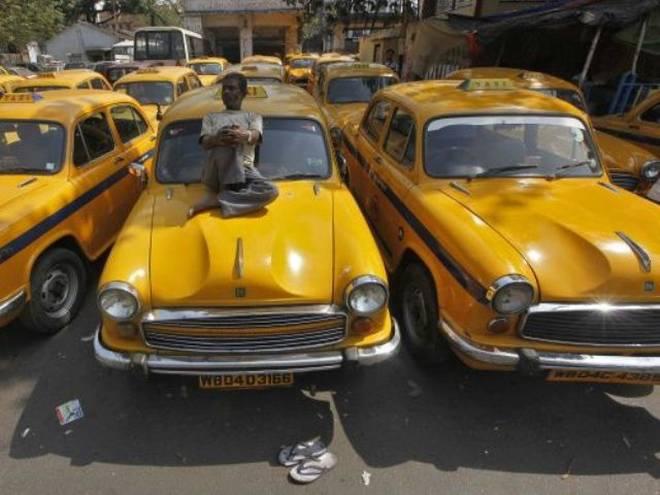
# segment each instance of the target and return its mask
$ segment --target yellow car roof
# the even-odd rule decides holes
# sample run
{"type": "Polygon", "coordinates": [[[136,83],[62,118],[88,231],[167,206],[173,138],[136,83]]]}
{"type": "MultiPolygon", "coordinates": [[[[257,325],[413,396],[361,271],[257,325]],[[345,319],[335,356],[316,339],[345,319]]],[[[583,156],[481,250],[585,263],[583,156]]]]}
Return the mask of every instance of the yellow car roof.
{"type": "MultiPolygon", "coordinates": [[[[310,118],[323,122],[323,115],[318,105],[312,96],[303,89],[292,85],[265,85],[261,86],[248,86],[249,94],[255,95],[244,98],[242,109],[266,116],[293,116],[305,118],[310,118]]],[[[221,88],[210,86],[197,91],[177,100],[169,108],[160,124],[161,129],[171,122],[198,118],[200,119],[209,112],[222,110],[224,106],[221,97],[221,88]]]]}
{"type": "Polygon", "coordinates": [[[446,80],[435,80],[431,81],[421,81],[397,84],[380,90],[376,95],[381,94],[416,113],[422,121],[439,116],[474,114],[496,114],[509,113],[518,114],[541,113],[565,114],[576,117],[585,122],[589,122],[588,116],[569,103],[537,92],[516,87],[512,82],[508,89],[466,89],[466,83],[471,81],[476,83],[490,80],[470,80],[466,81],[446,80]]]}
{"type": "Polygon", "coordinates": [[[10,74],[6,74],[0,73],[0,84],[8,82],[16,83],[15,82],[25,81],[26,80],[24,77],[16,75],[10,74]]]}
{"type": "Polygon", "coordinates": [[[79,84],[93,77],[97,77],[105,79],[101,74],[87,69],[73,69],[56,72],[47,72],[39,73],[34,77],[30,79],[25,79],[14,86],[15,88],[24,87],[59,86],[65,86],[69,88],[74,88],[79,84]]]}
{"type": "Polygon", "coordinates": [[[135,100],[125,94],[101,90],[86,90],[84,97],[82,99],[80,90],[73,90],[68,89],[56,91],[46,91],[42,93],[32,93],[10,94],[0,98],[0,119],[32,119],[58,122],[66,126],[73,125],[79,116],[101,106],[119,103],[129,103],[136,105],[135,100]]]}
{"type": "Polygon", "coordinates": [[[460,79],[493,78],[507,78],[513,80],[516,85],[526,88],[541,89],[547,88],[558,89],[566,89],[575,91],[579,91],[577,86],[563,79],[539,72],[522,69],[497,67],[473,67],[475,68],[461,69],[450,74],[446,77],[453,80],[460,79]]]}
{"type": "Polygon", "coordinates": [[[212,63],[216,63],[220,64],[224,66],[229,64],[228,60],[222,57],[197,57],[188,61],[186,65],[188,67],[194,64],[212,63]]]}
{"type": "Polygon", "coordinates": [[[193,70],[187,67],[171,66],[159,66],[155,67],[144,68],[130,73],[123,76],[115,82],[114,87],[121,83],[126,83],[142,81],[160,81],[175,82],[182,76],[190,74],[195,74],[193,70]]]}
{"type": "Polygon", "coordinates": [[[231,66],[222,74],[218,76],[220,81],[223,77],[232,72],[239,72],[250,78],[274,78],[282,80],[282,68],[278,66],[266,64],[243,64],[231,66]]]}
{"type": "Polygon", "coordinates": [[[396,76],[396,73],[391,69],[385,65],[373,63],[349,62],[343,63],[332,64],[324,68],[328,79],[332,78],[352,76],[369,76],[386,75],[396,76]]]}
{"type": "Polygon", "coordinates": [[[282,66],[282,61],[278,57],[270,56],[258,55],[249,56],[244,58],[241,62],[242,65],[249,64],[266,64],[277,65],[282,66]]]}

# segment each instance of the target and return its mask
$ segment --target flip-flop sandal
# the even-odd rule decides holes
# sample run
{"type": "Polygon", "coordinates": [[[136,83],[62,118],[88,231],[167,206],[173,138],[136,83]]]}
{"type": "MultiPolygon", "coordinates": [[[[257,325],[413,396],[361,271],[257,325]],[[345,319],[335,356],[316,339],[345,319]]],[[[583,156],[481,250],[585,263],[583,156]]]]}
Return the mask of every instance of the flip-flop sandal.
{"type": "Polygon", "coordinates": [[[321,456],[303,461],[291,469],[289,473],[290,477],[297,482],[302,483],[310,483],[318,479],[321,475],[335,467],[337,463],[337,457],[330,452],[325,452],[321,456]]]}
{"type": "Polygon", "coordinates": [[[278,460],[281,465],[288,467],[293,466],[304,460],[309,459],[316,458],[328,451],[327,448],[323,442],[319,439],[312,439],[314,440],[304,441],[292,446],[287,446],[282,448],[278,455],[278,460]]]}

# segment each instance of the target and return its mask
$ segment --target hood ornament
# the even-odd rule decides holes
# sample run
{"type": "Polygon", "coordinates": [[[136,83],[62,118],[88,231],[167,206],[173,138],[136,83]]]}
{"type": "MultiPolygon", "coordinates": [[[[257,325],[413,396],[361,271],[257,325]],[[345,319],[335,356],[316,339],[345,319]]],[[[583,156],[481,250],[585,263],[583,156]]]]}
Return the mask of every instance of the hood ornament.
{"type": "Polygon", "coordinates": [[[243,243],[242,238],[238,238],[236,244],[236,250],[234,264],[234,277],[238,279],[243,278],[244,270],[244,264],[243,243]]]}
{"type": "Polygon", "coordinates": [[[651,259],[647,252],[638,244],[625,234],[622,232],[616,232],[617,236],[618,236],[629,246],[632,251],[637,257],[644,272],[649,273],[651,270],[652,264],[651,259]]]}

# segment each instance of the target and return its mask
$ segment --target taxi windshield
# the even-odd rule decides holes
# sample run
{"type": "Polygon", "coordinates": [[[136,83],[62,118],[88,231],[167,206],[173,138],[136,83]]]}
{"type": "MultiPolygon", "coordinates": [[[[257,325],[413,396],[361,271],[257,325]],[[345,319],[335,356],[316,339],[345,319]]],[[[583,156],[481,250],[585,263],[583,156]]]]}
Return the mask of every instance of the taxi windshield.
{"type": "Polygon", "coordinates": [[[375,92],[394,83],[395,79],[391,77],[375,76],[368,77],[364,76],[360,77],[337,78],[330,81],[328,87],[327,102],[333,104],[344,103],[369,102],[375,92]]]}
{"type": "Polygon", "coordinates": [[[51,174],[59,171],[63,160],[65,143],[65,131],[62,125],[50,122],[27,120],[0,120],[0,174],[51,174]]]}
{"type": "Polygon", "coordinates": [[[173,86],[170,82],[152,81],[143,81],[139,82],[124,83],[116,85],[115,90],[126,93],[139,101],[141,105],[156,104],[167,106],[173,102],[173,86]]]}
{"type": "Polygon", "coordinates": [[[290,66],[292,68],[311,68],[313,65],[315,60],[313,59],[296,59],[291,61],[290,66]]]}
{"type": "Polygon", "coordinates": [[[424,139],[424,169],[429,176],[439,178],[465,177],[469,178],[518,176],[533,177],[597,177],[602,173],[589,133],[581,121],[571,117],[531,116],[477,116],[434,119],[427,126],[424,139]]]}
{"type": "Polygon", "coordinates": [[[252,85],[275,84],[280,84],[281,80],[276,78],[262,77],[248,77],[247,79],[248,85],[252,85]]]}
{"type": "Polygon", "coordinates": [[[199,75],[219,75],[222,71],[222,66],[217,63],[193,63],[188,66],[193,70],[199,75]]]}
{"type": "Polygon", "coordinates": [[[65,90],[70,88],[65,86],[53,85],[46,86],[26,86],[15,88],[12,92],[19,93],[29,93],[42,92],[54,90],[65,90]]]}
{"type": "MultiPolygon", "coordinates": [[[[272,180],[306,178],[327,178],[330,174],[330,163],[322,126],[314,120],[294,118],[263,118],[263,139],[256,149],[256,167],[263,176],[272,180]]],[[[200,181],[202,167],[207,157],[207,153],[199,143],[202,120],[191,120],[171,123],[161,134],[155,175],[160,183],[195,183],[200,181]]]]}

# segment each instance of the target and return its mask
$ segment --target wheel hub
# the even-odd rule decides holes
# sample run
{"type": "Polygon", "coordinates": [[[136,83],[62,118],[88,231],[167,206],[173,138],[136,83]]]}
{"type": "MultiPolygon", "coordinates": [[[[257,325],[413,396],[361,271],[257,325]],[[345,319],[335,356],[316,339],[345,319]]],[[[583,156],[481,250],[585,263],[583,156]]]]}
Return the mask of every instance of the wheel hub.
{"type": "Polygon", "coordinates": [[[40,289],[41,304],[45,312],[50,316],[57,317],[70,310],[74,302],[77,285],[77,278],[72,267],[66,266],[54,266],[48,271],[40,289]]]}

